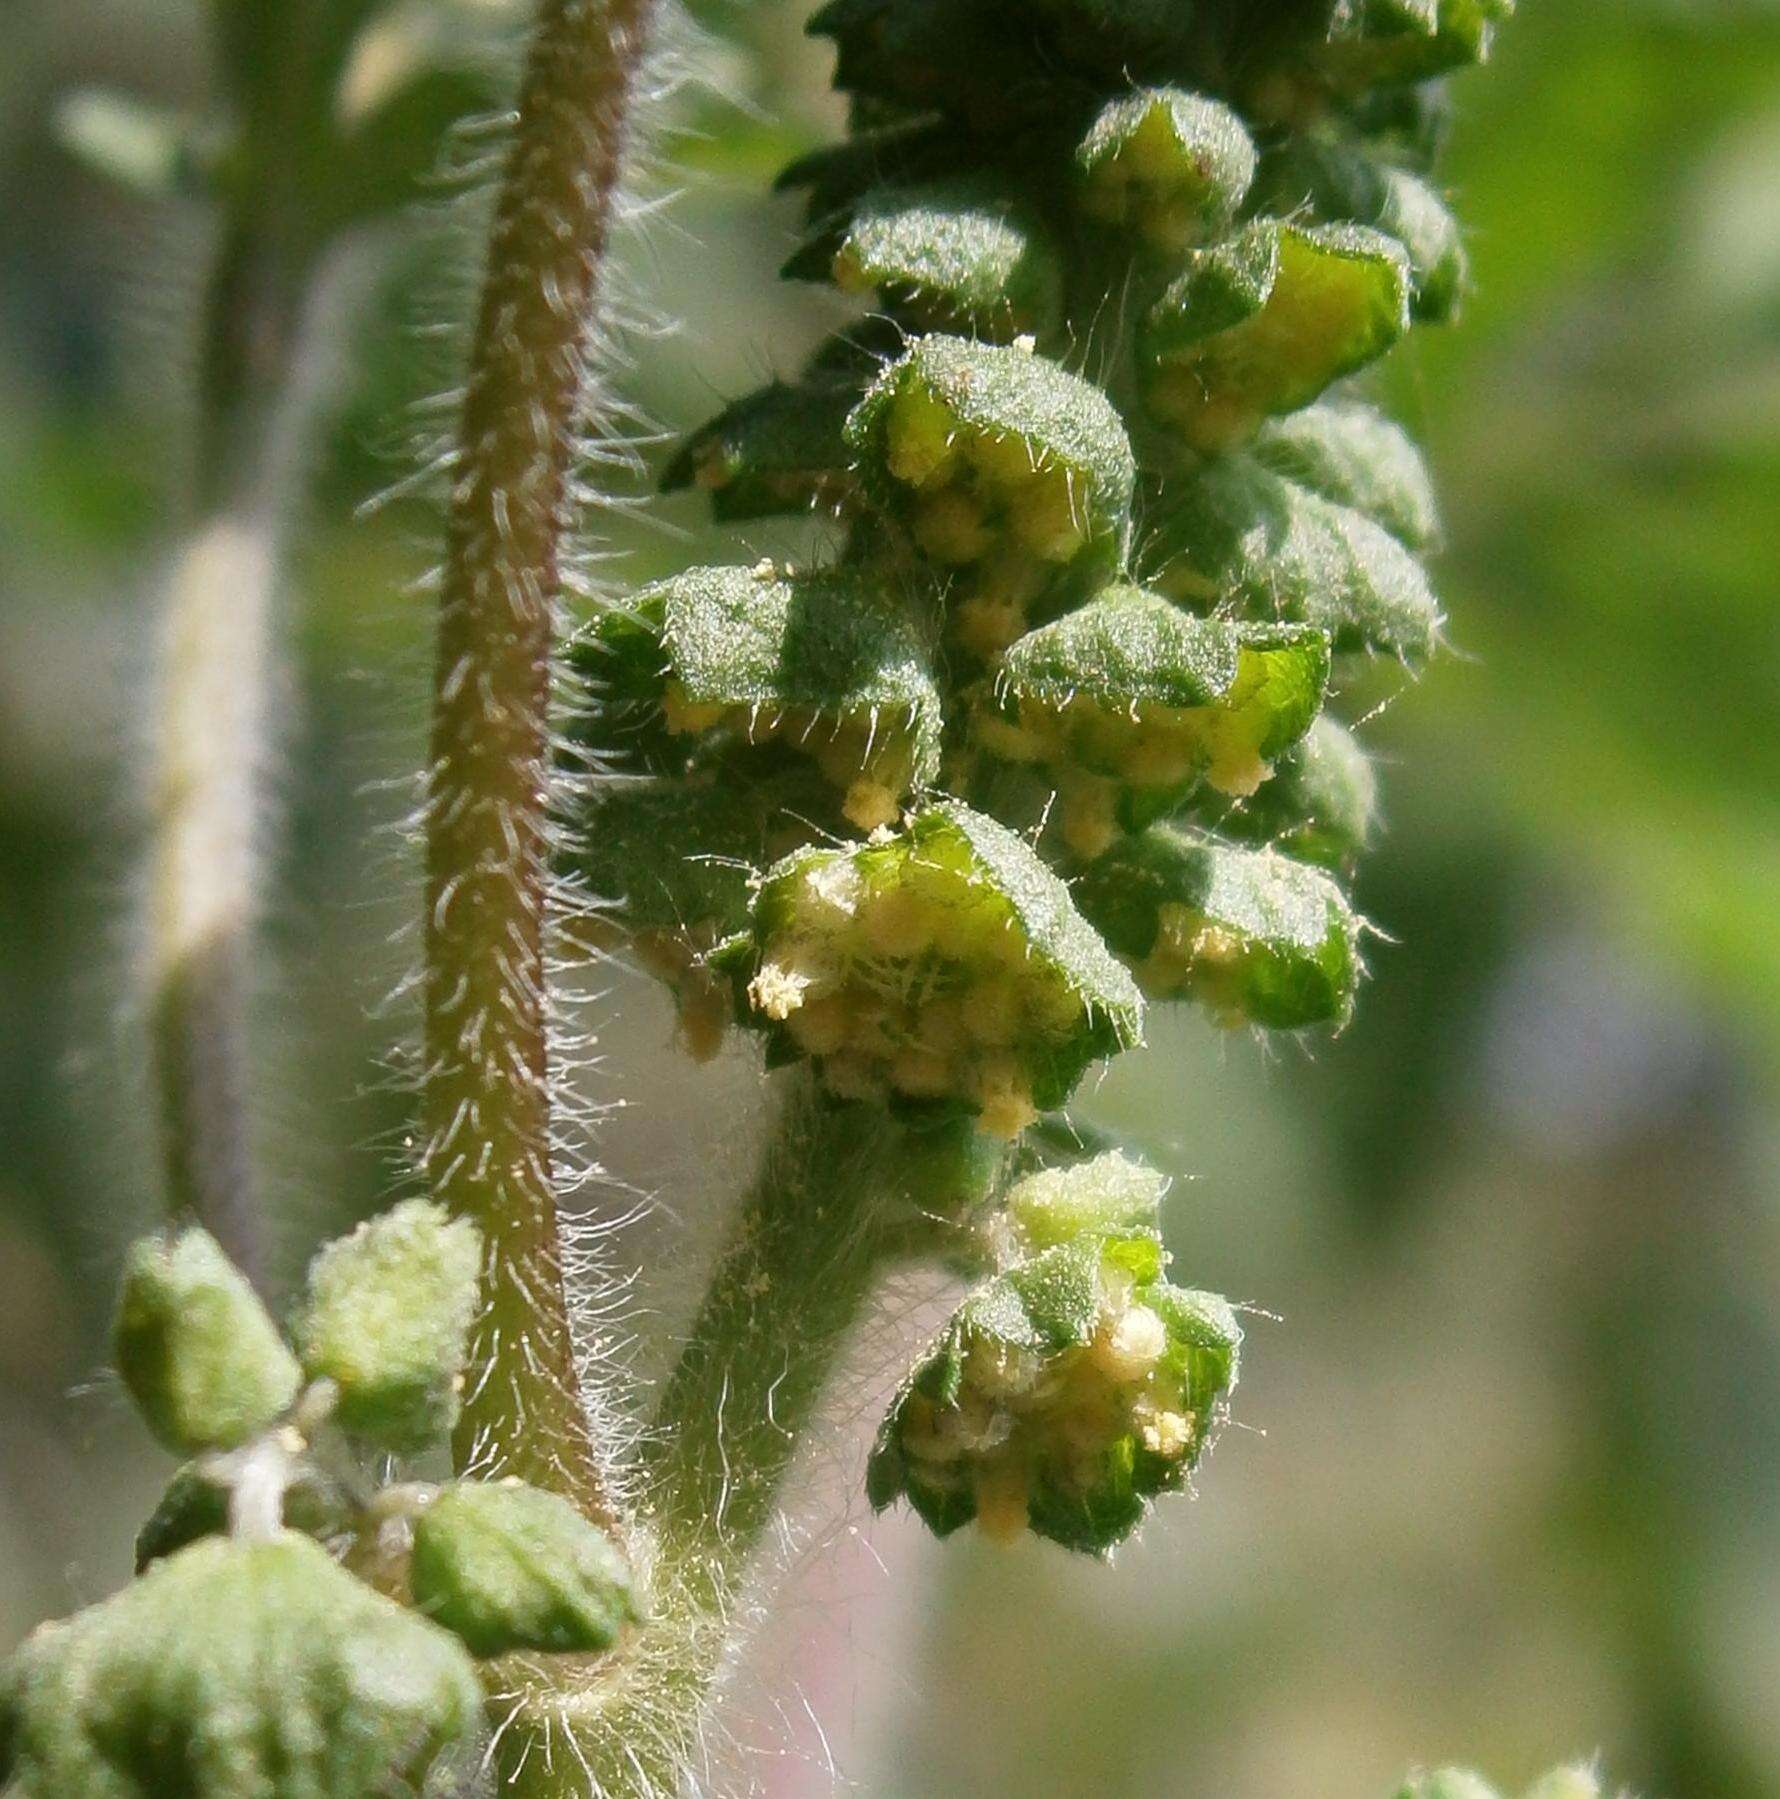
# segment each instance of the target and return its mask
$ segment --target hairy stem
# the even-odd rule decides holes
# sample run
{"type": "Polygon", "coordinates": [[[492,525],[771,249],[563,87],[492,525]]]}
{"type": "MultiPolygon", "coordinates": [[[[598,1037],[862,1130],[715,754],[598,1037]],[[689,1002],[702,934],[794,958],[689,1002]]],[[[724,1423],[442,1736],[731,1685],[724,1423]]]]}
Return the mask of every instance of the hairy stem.
{"type": "Polygon", "coordinates": [[[598,1522],[615,1525],[578,1388],[563,1280],[552,1164],[544,926],[548,877],[551,666],[571,463],[582,409],[601,262],[651,0],[544,0],[495,219],[461,425],[439,620],[426,834],[424,1162],[434,1195],[484,1233],[485,1289],[456,1454],[460,1467],[518,1474],[566,1493],[598,1522]]]}
{"type": "Polygon", "coordinates": [[[510,1757],[515,1792],[529,1799],[569,1799],[569,1795],[637,1799],[676,1792],[696,1762],[710,1693],[738,1638],[745,1585],[795,1456],[838,1358],[885,1263],[902,1203],[891,1125],[860,1107],[835,1108],[817,1099],[807,1074],[799,1074],[762,1167],[658,1405],[645,1452],[646,1527],[656,1547],[651,1619],[620,1654],[587,1670],[585,1681],[524,1669],[512,1695],[514,1732],[527,1734],[529,1753],[510,1757]]]}

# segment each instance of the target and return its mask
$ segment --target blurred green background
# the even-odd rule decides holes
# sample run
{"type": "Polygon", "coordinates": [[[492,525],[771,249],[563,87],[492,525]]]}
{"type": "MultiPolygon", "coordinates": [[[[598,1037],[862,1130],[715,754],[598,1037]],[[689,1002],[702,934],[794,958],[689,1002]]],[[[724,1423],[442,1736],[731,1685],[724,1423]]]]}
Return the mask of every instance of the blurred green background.
{"type": "MultiPolygon", "coordinates": [[[[1447,499],[1450,547],[1438,566],[1455,649],[1366,727],[1387,768],[1389,833],[1358,894],[1382,932],[1355,1025],[1309,1057],[1169,1018],[1086,1104],[1176,1173],[1169,1228],[1182,1275],[1256,1304],[1239,1414],[1199,1485],[1108,1572],[1047,1551],[934,1545],[850,1496],[868,1408],[855,1404],[819,1458],[829,1517],[775,1588],[777,1617],[731,1710],[741,1766],[764,1793],[1370,1799],[1414,1760],[1468,1759],[1515,1783],[1561,1755],[1602,1750],[1614,1775],[1650,1799],[1755,1799],[1780,1793],[1780,502],[1780,6],[1757,0],[1527,0],[1490,69],[1464,77],[1447,175],[1469,227],[1478,291],[1460,326],[1397,351],[1383,386],[1428,446],[1447,499]]],[[[102,1374],[102,1333],[119,1246],[156,1203],[131,971],[157,585],[177,536],[203,212],[117,190],[68,153],[56,123],[66,96],[100,84],[198,106],[209,92],[201,8],[174,0],[8,0],[0,68],[0,1312],[0,1646],[121,1580],[131,1532],[165,1474],[102,1374]]],[[[330,399],[293,507],[256,1043],[259,1132],[287,1274],[316,1234],[379,1204],[402,1154],[401,1007],[374,1010],[403,971],[416,883],[399,821],[421,745],[431,513],[416,501],[353,512],[408,471],[409,407],[451,372],[424,327],[448,315],[473,238],[438,215],[359,234],[335,271],[330,399]]],[[[832,314],[823,296],[773,284],[794,211],[763,191],[775,162],[832,127],[825,53],[800,39],[801,7],[731,3],[677,36],[690,81],[658,106],[652,190],[681,197],[621,237],[625,304],[679,329],[632,336],[616,389],[668,431],[800,356],[832,314]]],[[[602,1039],[582,1085],[614,1111],[600,1148],[615,1177],[661,1195],[650,1261],[684,1265],[757,1111],[757,1077],[739,1058],[703,1075],[673,1056],[667,1010],[634,979],[577,983],[577,1013],[602,1039]]],[[[612,578],[781,547],[784,533],[711,533],[682,504],[589,522],[622,553],[612,578]]],[[[412,0],[397,16],[421,34],[444,18],[474,46],[470,84],[502,93],[505,0],[412,0]]],[[[652,1278],[639,1287],[636,1327],[659,1337],[685,1293],[652,1278]]]]}

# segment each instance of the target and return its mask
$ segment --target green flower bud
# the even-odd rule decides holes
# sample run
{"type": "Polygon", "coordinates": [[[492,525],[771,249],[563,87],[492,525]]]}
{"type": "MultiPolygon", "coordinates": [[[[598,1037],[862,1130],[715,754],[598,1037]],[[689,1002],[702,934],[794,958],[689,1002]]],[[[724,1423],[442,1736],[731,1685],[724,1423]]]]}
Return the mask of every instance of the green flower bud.
{"type": "Polygon", "coordinates": [[[1264,468],[1324,498],[1364,514],[1416,552],[1433,547],[1441,533],[1432,481],[1420,452],[1403,429],[1370,406],[1350,401],[1325,401],[1263,424],[1251,447],[1252,458],[1264,468]]]}
{"type": "Polygon", "coordinates": [[[778,382],[736,401],[690,437],[665,470],[661,486],[668,491],[695,485],[709,494],[713,516],[725,522],[839,506],[851,489],[848,461],[841,433],[844,420],[859,397],[861,383],[831,379],[790,385],[778,382]]]}
{"type": "Polygon", "coordinates": [[[843,793],[843,812],[864,831],[895,820],[905,795],[937,772],[942,709],[931,667],[931,628],[920,598],[887,586],[883,575],[853,566],[786,576],[765,561],[754,568],[697,568],[644,590],[626,611],[606,614],[573,648],[576,665],[615,699],[648,706],[669,735],[701,736],[722,731],[756,744],[777,740],[808,754],[843,793]]]}
{"type": "Polygon", "coordinates": [[[1200,453],[1214,454],[1252,435],[1264,417],[1305,406],[1334,381],[1376,359],[1407,331],[1410,273],[1405,251],[1394,240],[1357,225],[1304,227],[1275,219],[1259,219],[1225,242],[1194,252],[1185,271],[1149,310],[1140,326],[1139,351],[1149,411],[1200,453]]]}
{"type": "Polygon", "coordinates": [[[1249,616],[1310,623],[1328,634],[1336,651],[1378,650],[1408,662],[1425,658],[1435,646],[1442,617],[1422,567],[1397,539],[1356,509],[1336,504],[1265,469],[1249,456],[1224,458],[1172,492],[1151,551],[1155,565],[1149,584],[1168,597],[1199,607],[1234,607],[1249,616]]]}
{"type": "Polygon", "coordinates": [[[1287,856],[1339,872],[1347,869],[1371,836],[1377,809],[1377,781],[1370,760],[1344,726],[1325,716],[1319,717],[1305,737],[1281,756],[1270,779],[1250,797],[1232,800],[1203,789],[1188,803],[1187,816],[1227,838],[1250,844],[1271,846],[1287,856]]]}
{"type": "Polygon", "coordinates": [[[1122,558],[1129,528],[1136,465],[1120,417],[1102,391],[1027,349],[974,343],[934,334],[919,340],[878,378],[847,422],[846,435],[868,488],[904,518],[919,549],[934,564],[959,571],[953,623],[958,642],[974,654],[990,658],[1022,633],[1029,613],[1110,572],[1122,558]]]}
{"type": "Polygon", "coordinates": [[[1094,601],[1026,635],[1010,647],[979,709],[974,739],[1001,760],[1041,764],[1059,785],[1064,840],[1075,855],[1088,860],[1103,852],[1121,829],[1134,830],[1173,810],[1201,778],[1224,794],[1250,794],[1266,780],[1271,762],[1306,732],[1321,704],[1329,666],[1329,640],[1314,626],[1240,625],[1198,618],[1133,586],[1116,586],[1094,601]]]}
{"type": "Polygon", "coordinates": [[[1416,318],[1445,323],[1455,315],[1468,280],[1468,264],[1457,221],[1434,189],[1418,176],[1376,159],[1360,146],[1327,136],[1301,136],[1267,159],[1260,184],[1272,211],[1295,216],[1305,211],[1328,221],[1350,220],[1383,232],[1404,246],[1411,272],[1411,311],[1416,318]]]}
{"type": "Polygon", "coordinates": [[[1417,82],[1488,59],[1497,25],[1512,16],[1515,0],[1357,0],[1337,0],[1334,28],[1315,49],[1314,61],[1337,85],[1350,92],[1377,85],[1417,82]]]}
{"type": "Polygon", "coordinates": [[[1067,889],[1022,840],[994,821],[949,802],[916,813],[900,835],[854,847],[800,851],[773,868],[760,885],[751,935],[717,952],[743,983],[752,1022],[769,1033],[772,1058],[812,1057],[836,1097],[962,1106],[995,1136],[1011,1138],[1068,1096],[1090,1063],[1139,1041],[1142,1007],[1130,979],[1078,913],[1067,889]]]}
{"type": "Polygon", "coordinates": [[[237,1446],[270,1426],[294,1401],[301,1380],[298,1365],[253,1289],[209,1234],[194,1225],[173,1235],[142,1239],[128,1251],[113,1332],[115,1366],[149,1428],[164,1445],[182,1455],[237,1446]]]}
{"type": "Polygon", "coordinates": [[[310,1265],[305,1303],[295,1323],[295,1339],[309,1378],[331,1380],[339,1390],[334,1418],[342,1428],[395,1453],[418,1452],[445,1436],[456,1421],[468,1336],[478,1302],[481,1255],[480,1235],[468,1221],[448,1219],[441,1207],[427,1201],[411,1199],[323,1248],[310,1265]]]}
{"type": "Polygon", "coordinates": [[[1324,1023],[1345,1024],[1361,967],[1357,951],[1359,923],[1340,890],[1323,872],[1272,852],[1239,849],[1158,825],[1118,846],[1090,868],[1074,888],[1078,902],[1111,947],[1131,965],[1145,994],[1151,998],[1194,997],[1222,1024],[1293,1030],[1324,1023]]]}
{"type": "Polygon", "coordinates": [[[1239,117],[1218,102],[1172,88],[1142,89],[1110,102],[1099,114],[1076,152],[1082,208],[1092,219],[1132,229],[1153,252],[1176,257],[1205,237],[1225,230],[1245,197],[1255,173],[1255,148],[1239,117]]]}
{"type": "Polygon", "coordinates": [[[942,1537],[974,1520],[986,1534],[1005,1540],[1027,1529],[1069,1548],[1104,1556],[1133,1531],[1155,1495],[1182,1487],[1235,1383],[1240,1331],[1227,1303],[1215,1296],[1178,1290],[1162,1278],[1166,1259],[1154,1234],[1079,1237],[1016,1264],[969,1297],[931,1355],[918,1366],[890,1409],[868,1469],[868,1497],[879,1510],[901,1497],[942,1537]]]}
{"type": "Polygon", "coordinates": [[[617,1548],[567,1500],[514,1479],[490,1483],[460,1481],[445,1487],[415,1522],[410,1577],[416,1607],[459,1637],[478,1657],[489,1657],[520,1649],[565,1653],[601,1651],[613,1645],[625,1623],[638,1617],[629,1568],[617,1548]]]}
{"type": "Polygon", "coordinates": [[[1154,1233],[1159,1227],[1159,1206],[1168,1185],[1165,1176],[1117,1151],[1110,1151],[1069,1166],[1042,1169],[1018,1181],[1007,1193],[1004,1209],[1010,1231],[1022,1255],[1032,1255],[1089,1237],[1110,1237],[1154,1233]]]}
{"type": "MultiPolygon", "coordinates": [[[[188,1463],[176,1471],[155,1510],[137,1534],[133,1566],[139,1575],[152,1563],[206,1537],[222,1535],[229,1531],[231,1486],[225,1471],[211,1459],[188,1463]]],[[[344,1530],[350,1522],[349,1509],[332,1483],[313,1466],[299,1463],[282,1497],[282,1521],[286,1527],[311,1537],[325,1538],[344,1530]]]]}
{"type": "Polygon", "coordinates": [[[845,220],[825,226],[787,262],[784,273],[795,279],[830,280],[845,292],[877,293],[919,330],[953,330],[1003,344],[1022,334],[1051,335],[1060,320],[1061,267],[1055,244],[1039,217],[994,177],[964,176],[912,186],[873,189],[857,199],[845,220]]]}
{"type": "Polygon", "coordinates": [[[370,1591],[306,1538],[287,1535],[266,1543],[208,1539],[165,1558],[116,1596],[66,1621],[41,1627],[19,1650],[0,1685],[11,1799],[318,1799],[418,1791],[441,1756],[479,1730],[482,1697],[470,1658],[452,1635],[370,1591]]]}

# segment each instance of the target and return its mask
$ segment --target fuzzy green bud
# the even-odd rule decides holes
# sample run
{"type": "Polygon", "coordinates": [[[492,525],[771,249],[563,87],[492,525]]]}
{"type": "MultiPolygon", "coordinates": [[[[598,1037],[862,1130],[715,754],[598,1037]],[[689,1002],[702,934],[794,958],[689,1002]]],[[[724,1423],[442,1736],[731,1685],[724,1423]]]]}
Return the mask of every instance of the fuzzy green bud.
{"type": "Polygon", "coordinates": [[[128,1252],[113,1330],[113,1361],[150,1430],[170,1449],[183,1454],[237,1446],[271,1425],[294,1402],[300,1382],[299,1366],[252,1287],[206,1231],[194,1226],[171,1235],[142,1239],[128,1252]]]}
{"type": "Polygon", "coordinates": [[[415,1522],[410,1577],[416,1607],[459,1637],[479,1657],[489,1657],[521,1649],[565,1653],[609,1649],[625,1624],[639,1616],[627,1563],[612,1542],[563,1498],[513,1479],[490,1483],[463,1481],[445,1487],[415,1522]]]}
{"type": "MultiPolygon", "coordinates": [[[[1017,1263],[970,1296],[931,1355],[919,1365],[889,1411],[868,1471],[868,1496],[878,1509],[902,1496],[940,1536],[973,1521],[989,1536],[1006,1539],[1027,1529],[1071,1549],[1104,1555],[1132,1532],[1156,1495],[1182,1487],[1235,1383],[1240,1330],[1224,1300],[1175,1288],[1162,1277],[1167,1259],[1152,1232],[1103,1236],[1090,1232],[1017,1263]]],[[[1032,1208],[1053,1225],[1068,1211],[1089,1212],[1119,1190],[1091,1163],[1060,1178],[1111,1189],[1073,1202],[1054,1193],[1032,1208]]]]}
{"type": "Polygon", "coordinates": [[[860,196],[843,222],[825,227],[787,263],[785,273],[793,278],[828,280],[845,292],[874,293],[920,330],[953,330],[1003,344],[1022,334],[1050,335],[1060,320],[1061,266],[1056,246],[1040,218],[993,177],[966,176],[917,185],[873,189],[860,196]]]}
{"type": "Polygon", "coordinates": [[[1062,835],[1072,854],[1087,860],[1103,852],[1119,830],[1134,830],[1175,809],[1197,781],[1231,795],[1250,794],[1267,779],[1272,762],[1302,736],[1319,711],[1329,668],[1329,640],[1313,626],[1239,624],[1198,618],[1156,595],[1123,584],[1012,644],[980,699],[974,733],[978,745],[1004,761],[1040,764],[1056,782],[1062,797],[1062,835]]]}
{"type": "Polygon", "coordinates": [[[1008,1224],[1023,1253],[1034,1254],[1088,1237],[1107,1237],[1155,1231],[1167,1180],[1160,1173],[1115,1150],[1072,1165],[1042,1169],[1023,1178],[1010,1189],[1004,1202],[1008,1224]]]}
{"type": "Polygon", "coordinates": [[[1275,219],[1258,219],[1228,240],[1193,253],[1186,270],[1152,306],[1141,324],[1139,348],[1149,409],[1156,419],[1200,453],[1214,454],[1248,438],[1267,415],[1292,411],[1316,398],[1330,383],[1376,359],[1409,329],[1410,268],[1402,246],[1377,232],[1355,225],[1306,227],[1275,219]]]}
{"type": "Polygon", "coordinates": [[[442,1755],[478,1732],[482,1699],[472,1662],[454,1636],[371,1591],[306,1538],[286,1535],[265,1543],[206,1539],[167,1557],[112,1599],[33,1633],[0,1677],[0,1729],[9,1799],[344,1799],[348,1795],[418,1793],[442,1755]]]}
{"type": "Polygon", "coordinates": [[[1175,494],[1150,550],[1155,561],[1150,583],[1158,592],[1198,608],[1233,607],[1248,616],[1310,623],[1328,634],[1336,651],[1375,650],[1411,663],[1431,654],[1441,626],[1440,608],[1421,566],[1397,538],[1352,507],[1338,505],[1272,472],[1248,455],[1221,458],[1175,494]]]}
{"type": "Polygon", "coordinates": [[[955,640],[973,655],[991,659],[1023,632],[1030,613],[1108,575],[1124,555],[1135,483],[1134,457],[1118,413],[1100,390],[1028,348],[977,344],[946,335],[923,337],[879,376],[847,422],[846,434],[868,489],[902,518],[921,554],[940,569],[954,571],[952,623],[955,640]]]}
{"type": "Polygon", "coordinates": [[[1325,499],[1360,512],[1415,551],[1427,550],[1440,539],[1440,522],[1433,486],[1425,461],[1405,430],[1373,408],[1358,402],[1328,400],[1264,424],[1250,448],[1254,461],[1264,468],[1325,499]]]}
{"type": "Polygon", "coordinates": [[[1238,117],[1219,102],[1171,88],[1139,90],[1110,102],[1097,117],[1075,153],[1083,212],[1102,223],[1131,229],[1156,255],[1175,256],[1229,225],[1255,177],[1255,146],[1238,117]]]}
{"type": "Polygon", "coordinates": [[[1269,846],[1296,860],[1314,863],[1339,873],[1349,868],[1372,834],[1377,814],[1377,779],[1370,760],[1346,728],[1325,715],[1317,719],[1303,739],[1280,756],[1271,778],[1250,796],[1234,799],[1203,789],[1190,799],[1186,815],[1226,838],[1257,846],[1269,846]]]}
{"type": "Polygon", "coordinates": [[[1018,836],[970,808],[950,803],[923,809],[898,835],[851,848],[806,850],[777,865],[760,884],[751,934],[718,953],[737,973],[750,1021],[768,1033],[770,1059],[813,1058],[829,1091],[841,1098],[890,1100],[920,1110],[964,1108],[996,1136],[1013,1138],[1042,1111],[1063,1103],[1091,1061],[1135,1044],[1140,1035],[1141,1003],[1131,980],[1079,914],[1066,887],[1018,836]]]}
{"type": "Polygon", "coordinates": [[[1336,884],[1320,871],[1268,850],[1249,851],[1161,825],[1118,845],[1087,871],[1075,888],[1078,900],[1109,945],[1131,965],[1145,994],[1152,998],[1195,998],[1221,1023],[1287,1030],[1347,1021],[1361,967],[1357,949],[1359,922],[1336,884]]]}
{"type": "Polygon", "coordinates": [[[1393,1799],[1502,1799],[1497,1789],[1473,1772],[1459,1768],[1446,1768],[1414,1776],[1399,1789],[1393,1799]]]}
{"type": "Polygon", "coordinates": [[[810,757],[842,793],[842,810],[863,831],[894,821],[908,792],[932,779],[938,765],[941,707],[932,669],[935,630],[932,597],[853,566],[789,575],[764,561],[754,567],[696,568],[647,589],[624,611],[607,614],[579,639],[572,653],[577,666],[617,702],[629,700],[648,709],[651,722],[670,738],[706,739],[718,734],[750,744],[780,743],[810,757]]]}
{"type": "Polygon", "coordinates": [[[294,1326],[298,1348],[310,1379],[332,1381],[337,1389],[336,1420],[343,1429],[396,1453],[418,1452],[441,1439],[456,1421],[469,1331],[476,1312],[481,1261],[481,1237],[468,1221],[450,1220],[441,1208],[426,1200],[409,1200],[322,1249],[310,1266],[305,1301],[294,1326]]]}

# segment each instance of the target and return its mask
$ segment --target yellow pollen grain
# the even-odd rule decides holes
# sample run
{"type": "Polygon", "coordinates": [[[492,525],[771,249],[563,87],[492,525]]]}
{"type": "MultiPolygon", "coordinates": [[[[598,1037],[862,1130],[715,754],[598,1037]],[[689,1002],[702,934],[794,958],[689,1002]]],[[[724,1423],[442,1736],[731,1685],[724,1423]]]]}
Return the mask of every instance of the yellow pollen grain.
{"type": "Polygon", "coordinates": [[[959,489],[951,488],[922,499],[917,506],[912,527],[916,541],[925,554],[945,566],[963,566],[981,560],[994,546],[996,538],[978,502],[959,489]]]}
{"type": "Polygon", "coordinates": [[[867,947],[875,954],[901,960],[920,954],[932,941],[931,907],[921,897],[901,885],[873,895],[862,908],[859,925],[860,933],[867,947]]]}
{"type": "Polygon", "coordinates": [[[1024,1472],[1017,1467],[1005,1464],[990,1464],[977,1469],[973,1485],[977,1509],[976,1522],[983,1535],[993,1542],[1008,1544],[1018,1539],[1026,1529],[1028,1518],[1028,1484],[1024,1472]]]}
{"type": "Polygon", "coordinates": [[[893,825],[900,816],[901,809],[898,797],[889,787],[876,780],[862,777],[849,784],[843,801],[842,810],[847,819],[857,827],[868,832],[881,826],[893,825]]]}
{"type": "Polygon", "coordinates": [[[1096,1334],[1089,1352],[1096,1365],[1113,1380],[1132,1381],[1145,1377],[1155,1366],[1167,1349],[1166,1327],[1158,1314],[1147,1306],[1137,1305],[1129,1308],[1109,1327],[1096,1334]]]}

